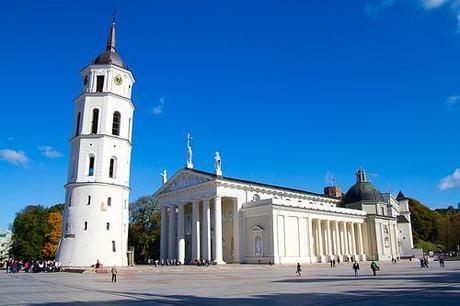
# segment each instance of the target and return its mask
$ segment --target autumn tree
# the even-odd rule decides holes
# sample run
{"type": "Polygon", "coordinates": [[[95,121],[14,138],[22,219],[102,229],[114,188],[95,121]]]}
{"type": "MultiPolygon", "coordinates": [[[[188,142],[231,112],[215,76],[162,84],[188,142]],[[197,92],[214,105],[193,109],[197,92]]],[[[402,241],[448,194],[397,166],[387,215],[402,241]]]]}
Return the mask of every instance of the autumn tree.
{"type": "Polygon", "coordinates": [[[51,259],[55,257],[61,234],[62,214],[58,211],[50,211],[48,214],[47,219],[48,231],[45,236],[45,242],[42,250],[42,254],[45,259],[51,259]]]}
{"type": "Polygon", "coordinates": [[[10,254],[17,259],[31,260],[50,259],[54,257],[60,237],[60,231],[64,204],[58,204],[48,208],[38,205],[30,205],[26,207],[16,215],[12,228],[13,233],[10,254]]]}

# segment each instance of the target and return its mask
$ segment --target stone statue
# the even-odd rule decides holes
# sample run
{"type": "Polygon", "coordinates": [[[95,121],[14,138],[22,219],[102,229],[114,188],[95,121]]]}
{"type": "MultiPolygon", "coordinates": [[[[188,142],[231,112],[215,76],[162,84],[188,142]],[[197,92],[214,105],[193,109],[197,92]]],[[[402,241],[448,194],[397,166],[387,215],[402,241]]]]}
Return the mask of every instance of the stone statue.
{"type": "Polygon", "coordinates": [[[191,146],[191,142],[192,138],[189,132],[187,135],[187,163],[186,167],[192,169],[193,169],[192,155],[193,155],[191,146]]]}
{"type": "Polygon", "coordinates": [[[159,175],[162,177],[162,181],[163,185],[166,184],[167,180],[167,170],[165,170],[159,175]]]}
{"type": "Polygon", "coordinates": [[[215,171],[216,175],[217,175],[221,176],[222,174],[221,163],[221,158],[219,152],[216,152],[215,155],[215,164],[214,162],[215,167],[215,171]]]}

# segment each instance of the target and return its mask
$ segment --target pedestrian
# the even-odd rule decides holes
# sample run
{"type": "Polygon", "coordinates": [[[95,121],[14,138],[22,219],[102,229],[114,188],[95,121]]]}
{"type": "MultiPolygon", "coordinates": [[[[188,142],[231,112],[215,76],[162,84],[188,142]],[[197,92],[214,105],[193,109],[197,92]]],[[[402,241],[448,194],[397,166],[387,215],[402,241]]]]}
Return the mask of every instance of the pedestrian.
{"type": "Polygon", "coordinates": [[[356,260],[353,264],[352,269],[353,267],[355,277],[359,276],[358,272],[359,272],[360,267],[358,262],[356,260]]]}
{"type": "Polygon", "coordinates": [[[117,269],[115,265],[113,265],[111,269],[112,279],[111,281],[114,282],[118,281],[117,280],[117,269]]]}
{"type": "Polygon", "coordinates": [[[377,264],[376,265],[375,261],[372,261],[370,266],[372,271],[373,271],[373,275],[376,276],[376,271],[380,269],[379,268],[377,264]]]}
{"type": "Polygon", "coordinates": [[[441,256],[439,259],[439,261],[440,267],[444,268],[445,267],[444,262],[444,258],[441,256]]]}
{"type": "Polygon", "coordinates": [[[297,263],[297,266],[296,273],[299,278],[301,277],[301,267],[300,263],[297,263]]]}

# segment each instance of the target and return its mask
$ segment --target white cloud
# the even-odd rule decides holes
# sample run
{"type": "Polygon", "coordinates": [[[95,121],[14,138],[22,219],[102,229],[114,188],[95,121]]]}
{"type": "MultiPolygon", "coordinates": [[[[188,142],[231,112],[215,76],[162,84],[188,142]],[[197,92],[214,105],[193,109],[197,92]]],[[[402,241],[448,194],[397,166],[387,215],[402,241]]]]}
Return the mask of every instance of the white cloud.
{"type": "Polygon", "coordinates": [[[60,158],[64,155],[58,151],[51,146],[39,146],[38,149],[41,153],[42,155],[52,159],[60,158]]]}
{"type": "Polygon", "coordinates": [[[14,165],[16,165],[26,167],[28,166],[30,160],[29,159],[23,151],[17,151],[10,149],[1,149],[0,152],[0,159],[8,162],[14,165]]]}
{"type": "Polygon", "coordinates": [[[153,114],[155,115],[159,115],[163,113],[164,101],[164,99],[162,98],[159,99],[159,104],[155,106],[152,110],[153,114]]]}
{"type": "MultiPolygon", "coordinates": [[[[453,14],[455,14],[457,21],[457,31],[460,32],[460,0],[414,0],[415,4],[423,9],[428,11],[439,8],[444,6],[448,7],[453,14]]],[[[403,2],[403,0],[372,0],[367,2],[364,8],[364,12],[370,17],[378,17],[388,8],[393,5],[397,2],[403,2]]]]}
{"type": "Polygon", "coordinates": [[[459,105],[460,100],[460,96],[450,96],[445,100],[445,104],[448,110],[452,110],[458,103],[459,105]]]}
{"type": "Polygon", "coordinates": [[[457,168],[452,175],[448,175],[448,176],[442,179],[438,185],[438,187],[440,190],[444,190],[456,188],[460,188],[460,168],[457,168]]]}
{"type": "Polygon", "coordinates": [[[367,2],[364,8],[364,12],[370,17],[378,17],[384,11],[389,7],[394,4],[397,0],[376,0],[378,1],[367,2]]]}
{"type": "Polygon", "coordinates": [[[441,6],[445,4],[451,0],[420,0],[422,6],[428,9],[436,8],[441,6]]]}

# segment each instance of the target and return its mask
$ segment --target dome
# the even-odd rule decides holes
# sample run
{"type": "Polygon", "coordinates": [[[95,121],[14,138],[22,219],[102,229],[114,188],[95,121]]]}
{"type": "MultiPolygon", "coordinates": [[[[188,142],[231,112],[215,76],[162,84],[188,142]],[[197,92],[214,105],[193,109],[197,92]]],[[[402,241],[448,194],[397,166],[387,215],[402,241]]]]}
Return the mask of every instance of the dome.
{"type": "Polygon", "coordinates": [[[383,197],[379,189],[372,184],[366,180],[366,176],[364,171],[360,169],[357,173],[357,183],[355,184],[348,190],[343,199],[343,204],[347,204],[364,201],[373,202],[384,202],[383,197]]]}
{"type": "Polygon", "coordinates": [[[124,67],[124,64],[121,58],[117,52],[111,51],[106,50],[101,54],[94,60],[94,64],[102,64],[100,65],[107,64],[112,64],[117,66],[124,67]]]}
{"type": "Polygon", "coordinates": [[[112,24],[110,28],[105,51],[100,54],[93,62],[93,64],[105,65],[112,64],[120,67],[125,68],[125,66],[120,56],[116,51],[115,28],[115,22],[112,22],[112,24]]]}

